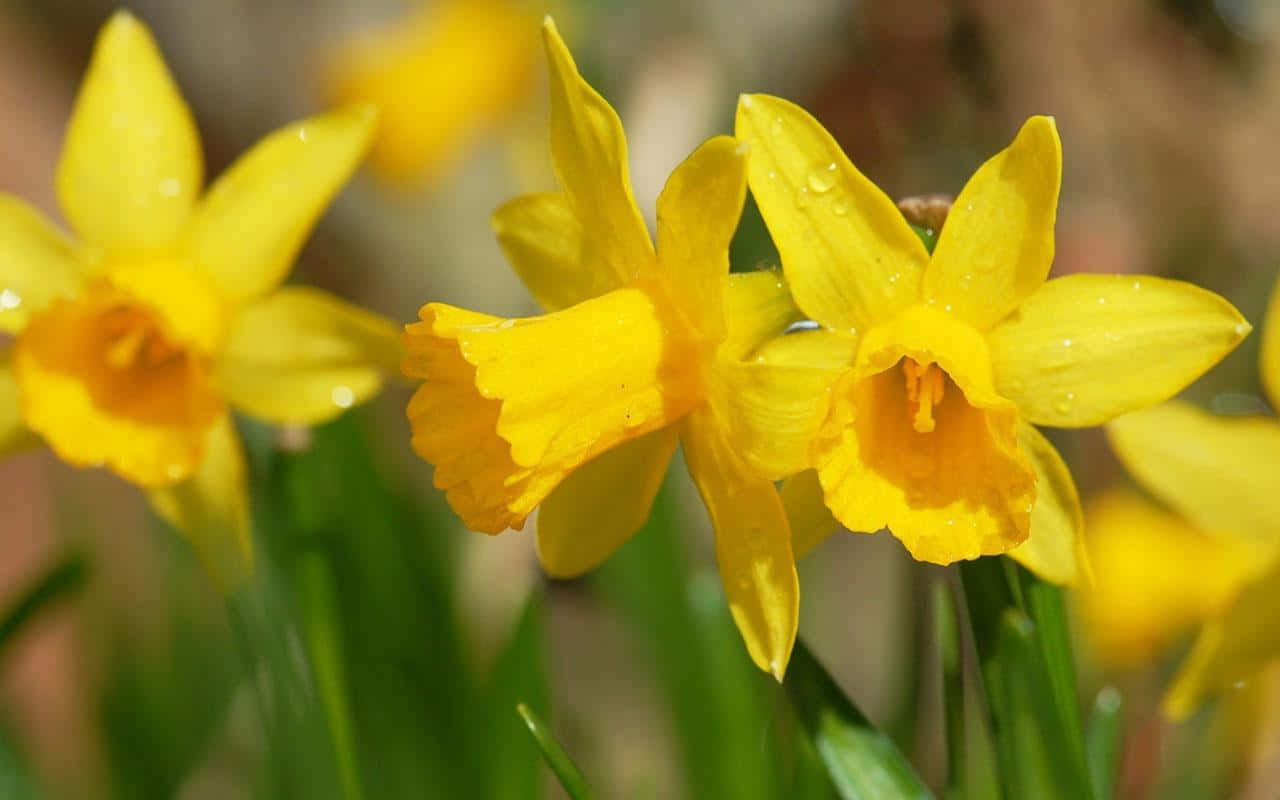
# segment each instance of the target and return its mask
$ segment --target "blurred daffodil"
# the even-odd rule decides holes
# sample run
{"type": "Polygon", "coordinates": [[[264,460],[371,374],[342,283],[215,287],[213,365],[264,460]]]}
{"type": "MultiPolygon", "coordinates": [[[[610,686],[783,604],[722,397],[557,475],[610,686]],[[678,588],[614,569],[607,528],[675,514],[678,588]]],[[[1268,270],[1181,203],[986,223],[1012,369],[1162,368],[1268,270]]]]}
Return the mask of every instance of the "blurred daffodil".
{"type": "MultiPolygon", "coordinates": [[[[1280,421],[1273,416],[1218,417],[1183,403],[1172,403],[1121,417],[1107,426],[1115,450],[1136,480],[1185,519],[1182,528],[1190,527],[1212,542],[1213,555],[1203,553],[1193,560],[1179,555],[1177,523],[1166,521],[1160,526],[1167,541],[1146,556],[1148,564],[1178,558],[1184,567],[1177,579],[1185,606],[1206,621],[1164,700],[1166,713],[1178,718],[1194,710],[1207,696],[1250,679],[1259,668],[1280,656],[1280,421]]],[[[1272,408],[1280,408],[1280,293],[1274,293],[1264,326],[1261,373],[1272,408]]],[[[1131,592],[1145,592],[1153,580],[1152,574],[1136,569],[1128,559],[1117,575],[1099,570],[1101,590],[1126,576],[1134,583],[1131,592]]],[[[1118,605],[1114,624],[1131,625],[1135,609],[1118,605]]]]}
{"type": "Polygon", "coordinates": [[[978,168],[953,204],[931,255],[889,198],[855,168],[826,130],[804,110],[779,98],[750,94],[738,106],[736,135],[750,144],[749,185],[782,258],[797,305],[823,329],[784,337],[762,349],[756,359],[779,368],[802,366],[827,373],[830,392],[813,394],[789,376],[769,379],[767,370],[736,396],[756,432],[743,454],[759,469],[777,478],[815,467],[826,503],[839,521],[856,532],[889,528],[917,559],[940,563],[1008,552],[1054,582],[1088,582],[1079,503],[1071,477],[1055,448],[1033,426],[1087,427],[1169,398],[1223,357],[1250,328],[1224,299],[1188,284],[1151,277],[1075,275],[1045,282],[1054,254],[1054,226],[1061,174],[1061,147],[1053,119],[1033,116],[1009,147],[978,168]]]}
{"type": "Polygon", "coordinates": [[[0,194],[0,329],[16,337],[0,362],[0,453],[21,447],[40,435],[62,460],[80,467],[103,466],[146,490],[154,509],[188,535],[219,579],[230,583],[248,567],[251,559],[243,456],[228,413],[231,407],[275,423],[308,424],[325,420],[378,391],[383,374],[399,362],[397,332],[391,323],[313,289],[278,288],[307,233],[364,153],[375,123],[365,108],[308,119],[274,133],[245,155],[202,196],[202,155],[194,123],[145,24],[121,11],[103,27],[73,111],[56,178],[57,198],[75,236],[70,239],[20,200],[0,194]]]}
{"type": "Polygon", "coordinates": [[[499,209],[493,219],[501,242],[520,276],[550,313],[529,319],[502,319],[433,302],[422,308],[420,322],[407,327],[405,372],[425,381],[408,406],[415,450],[435,465],[435,482],[470,529],[494,533],[521,525],[538,505],[537,542],[542,565],[554,576],[575,576],[599,564],[643,525],[678,441],[684,444],[686,462],[711,515],[725,595],[754,662],[781,678],[796,634],[798,588],[786,515],[774,484],[751,471],[738,455],[729,403],[738,356],[787,326],[794,312],[785,287],[771,271],[730,277],[727,247],[738,222],[746,192],[746,148],[729,136],[709,139],[675,170],[658,200],[657,252],[632,197],[624,135],[617,114],[579,75],[569,52],[548,19],[543,31],[551,71],[551,141],[561,192],[520,197],[499,209]]]}
{"type": "Polygon", "coordinates": [[[453,167],[477,137],[515,115],[524,105],[536,64],[536,48],[527,33],[536,18],[517,0],[445,0],[421,6],[409,19],[367,34],[341,48],[327,68],[328,95],[338,104],[371,103],[380,108],[380,123],[371,151],[371,164],[383,178],[400,183],[429,183],[453,167]]]}

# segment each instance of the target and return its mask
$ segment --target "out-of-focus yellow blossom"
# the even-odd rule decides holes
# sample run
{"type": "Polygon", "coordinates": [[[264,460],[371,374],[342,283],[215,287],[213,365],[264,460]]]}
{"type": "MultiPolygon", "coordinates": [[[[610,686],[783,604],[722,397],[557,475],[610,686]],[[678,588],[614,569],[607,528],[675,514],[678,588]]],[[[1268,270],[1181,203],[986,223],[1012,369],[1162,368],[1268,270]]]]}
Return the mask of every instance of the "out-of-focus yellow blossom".
{"type": "MultiPolygon", "coordinates": [[[[1215,543],[1216,556],[1203,555],[1181,573],[1181,591],[1191,597],[1203,597],[1207,620],[1165,698],[1164,709],[1173,717],[1182,717],[1194,710],[1207,696],[1247,680],[1265,664],[1280,657],[1280,422],[1274,416],[1218,417],[1183,403],[1171,403],[1116,419],[1107,427],[1113,447],[1135,479],[1215,543]]],[[[1280,292],[1275,291],[1265,320],[1261,367],[1264,385],[1273,408],[1280,408],[1280,292]]],[[[1130,566],[1134,592],[1143,592],[1152,576],[1130,566]]],[[[1115,611],[1122,625],[1134,612],[1119,607],[1115,611]]],[[[1147,553],[1147,564],[1159,558],[1159,552],[1147,553]]]]}
{"type": "Polygon", "coordinates": [[[1076,594],[1090,645],[1103,664],[1127,669],[1151,661],[1169,644],[1223,610],[1256,564],[1257,551],[1228,537],[1206,533],[1136,492],[1114,488],[1089,500],[1085,513],[1087,542],[1095,577],[1094,587],[1076,594]]]}
{"type": "Polygon", "coordinates": [[[538,505],[537,542],[541,562],[552,576],[576,576],[600,563],[642,526],[678,441],[715,527],[717,554],[729,606],[755,663],[781,679],[797,631],[798,587],[785,511],[772,483],[754,473],[739,459],[729,400],[740,358],[758,342],[783,330],[795,314],[785,287],[771,271],[730,277],[727,248],[738,222],[746,190],[746,148],[727,135],[708,140],[674,171],[658,201],[657,252],[632,197],[624,134],[616,112],[580,77],[570,54],[549,19],[543,29],[551,74],[551,144],[562,191],[518,197],[495,212],[494,222],[500,241],[520,276],[550,313],[535,318],[506,320],[437,303],[423,306],[420,322],[407,327],[405,373],[425,381],[408,406],[415,450],[436,467],[434,481],[469,528],[492,533],[519,526],[538,505]]]}
{"type": "Polygon", "coordinates": [[[822,126],[801,108],[776,97],[753,95],[740,98],[736,134],[752,146],[748,183],[779,251],[796,303],[824,329],[787,336],[764,347],[757,358],[778,368],[804,366],[827,373],[830,392],[797,393],[798,381],[761,373],[735,397],[756,433],[742,451],[755,467],[777,478],[815,467],[827,506],[846,527],[861,532],[888,527],[917,559],[940,563],[1008,552],[1052,582],[1088,582],[1079,500],[1061,456],[1033,425],[1086,427],[1168,398],[1226,355],[1250,329],[1233,307],[1218,296],[1185,283],[1148,277],[1076,275],[1045,282],[1054,254],[1053,230],[1061,175],[1061,147],[1053,119],[1033,116],[1009,147],[980,167],[957,197],[931,255],[889,198],[857,170],[822,126]]]}
{"type": "Polygon", "coordinates": [[[79,467],[103,466],[145,489],[155,510],[188,535],[215,575],[226,584],[243,574],[251,559],[243,456],[228,413],[231,406],[271,422],[298,424],[318,423],[371,396],[399,360],[397,331],[391,323],[310,288],[278,288],[305,236],[365,151],[376,120],[369,109],[356,109],[303,120],[266,137],[202,195],[202,154],[193,121],[145,24],[121,11],[104,26],[75,104],[56,178],[57,198],[76,238],[68,238],[22,201],[0,194],[0,330],[16,336],[0,363],[0,452],[9,452],[41,436],[61,459],[79,467]]]}
{"type": "Polygon", "coordinates": [[[328,94],[337,104],[368,103],[376,105],[382,114],[369,161],[383,178],[402,183],[430,183],[452,168],[478,136],[509,118],[524,106],[536,65],[536,47],[527,33],[536,18],[519,0],[443,0],[420,7],[409,19],[369,33],[339,49],[327,69],[328,94]]]}

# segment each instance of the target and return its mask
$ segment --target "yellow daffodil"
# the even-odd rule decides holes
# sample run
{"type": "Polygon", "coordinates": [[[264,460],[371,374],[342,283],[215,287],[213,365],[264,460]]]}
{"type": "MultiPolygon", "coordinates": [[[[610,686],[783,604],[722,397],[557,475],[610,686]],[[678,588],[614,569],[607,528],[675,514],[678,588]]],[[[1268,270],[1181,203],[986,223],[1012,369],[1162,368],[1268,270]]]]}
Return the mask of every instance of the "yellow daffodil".
{"type": "Polygon", "coordinates": [[[369,33],[341,48],[327,68],[328,95],[338,104],[372,103],[381,109],[379,128],[372,149],[370,162],[380,175],[398,183],[431,182],[452,167],[474,140],[524,106],[536,62],[536,50],[527,32],[535,18],[518,0],[444,0],[421,7],[409,19],[369,33]]]}
{"type": "Polygon", "coordinates": [[[73,111],[56,179],[58,199],[75,238],[66,236],[20,200],[0,194],[0,329],[16,338],[0,362],[0,453],[16,449],[40,435],[62,460],[79,467],[103,466],[146,490],[155,510],[185,532],[224,583],[241,574],[251,558],[242,453],[228,414],[229,407],[278,423],[308,424],[325,420],[378,391],[383,374],[399,362],[397,332],[391,323],[313,289],[278,288],[307,233],[364,153],[374,125],[372,112],[360,108],[305,120],[271,134],[202,194],[202,155],[193,121],[146,26],[123,11],[104,25],[73,111]]]}
{"type": "MultiPolygon", "coordinates": [[[[1273,416],[1218,417],[1183,403],[1171,403],[1118,418],[1107,427],[1114,448],[1134,478],[1187,521],[1180,526],[1193,529],[1212,544],[1212,554],[1203,553],[1178,576],[1179,590],[1199,605],[1197,616],[1207,620],[1164,701],[1165,710],[1174,717],[1185,716],[1210,695],[1249,679],[1262,666],[1280,656],[1280,421],[1273,416]]],[[[1264,326],[1261,372],[1272,408],[1280,408],[1280,293],[1273,296],[1264,326]]],[[[1134,582],[1132,592],[1144,592],[1153,577],[1132,565],[1136,555],[1119,568],[1134,582]]],[[[1145,553],[1144,565],[1182,547],[1173,537],[1157,551],[1145,553]]],[[[1126,625],[1135,610],[1120,605],[1112,611],[1126,625]]],[[[1165,532],[1180,523],[1165,522],[1160,529],[1165,532]]],[[[1099,571],[1108,584],[1119,578],[1099,571]]]]}
{"type": "Polygon", "coordinates": [[[1075,275],[1045,282],[1054,254],[1053,232],[1061,173],[1061,147],[1052,118],[1030,118],[1011,146],[981,166],[959,193],[931,255],[890,199],[856,169],[822,126],[801,108],[778,98],[754,94],[740,98],[735,134],[752,146],[748,183],[780,253],[795,302],[824,329],[782,337],[756,354],[761,368],[735,398],[755,432],[742,454],[764,473],[778,478],[815,467],[827,506],[846,527],[859,532],[888,527],[917,559],[941,563],[1010,551],[1046,578],[1062,583],[1086,580],[1080,508],[1071,476],[1054,448],[1032,424],[1066,427],[1098,425],[1117,415],[1167,399],[1223,357],[1250,329],[1234,308],[1218,296],[1188,284],[1151,277],[1075,275]],[[829,392],[796,392],[797,380],[768,368],[805,366],[828,375],[829,392]]]}
{"type": "Polygon", "coordinates": [[[421,321],[407,327],[405,373],[425,381],[407,408],[416,451],[436,466],[434,481],[469,528],[492,533],[519,526],[538,505],[537,549],[545,569],[554,576],[575,576],[599,564],[643,524],[678,441],[714,524],[718,559],[730,608],[755,663],[781,678],[796,632],[798,589],[785,510],[772,483],[751,472],[738,456],[728,402],[735,359],[789,323],[795,310],[777,275],[763,272],[729,278],[727,247],[737,225],[746,191],[746,148],[729,136],[711,138],[674,171],[658,201],[657,252],[632,197],[623,129],[614,110],[580,77],[571,56],[549,19],[543,33],[551,71],[551,144],[562,191],[520,197],[497,210],[493,221],[505,251],[533,294],[551,312],[534,318],[506,320],[437,303],[422,307],[421,321]]]}

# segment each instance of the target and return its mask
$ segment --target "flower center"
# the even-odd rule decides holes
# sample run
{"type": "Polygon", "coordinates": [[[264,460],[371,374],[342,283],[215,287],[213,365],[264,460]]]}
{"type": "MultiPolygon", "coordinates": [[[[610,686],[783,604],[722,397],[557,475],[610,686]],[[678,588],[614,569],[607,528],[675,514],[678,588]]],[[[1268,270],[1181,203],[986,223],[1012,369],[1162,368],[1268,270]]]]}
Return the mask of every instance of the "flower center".
{"type": "Polygon", "coordinates": [[[933,408],[943,400],[946,382],[943,370],[935,364],[931,362],[922,366],[912,358],[903,358],[902,363],[906,384],[907,398],[915,430],[920,433],[930,433],[936,428],[936,421],[933,416],[933,408]]]}
{"type": "Polygon", "coordinates": [[[122,303],[106,309],[99,318],[99,327],[104,343],[104,360],[108,367],[121,371],[136,368],[157,368],[184,356],[184,350],[169,339],[162,330],[157,320],[144,311],[122,303]]]}

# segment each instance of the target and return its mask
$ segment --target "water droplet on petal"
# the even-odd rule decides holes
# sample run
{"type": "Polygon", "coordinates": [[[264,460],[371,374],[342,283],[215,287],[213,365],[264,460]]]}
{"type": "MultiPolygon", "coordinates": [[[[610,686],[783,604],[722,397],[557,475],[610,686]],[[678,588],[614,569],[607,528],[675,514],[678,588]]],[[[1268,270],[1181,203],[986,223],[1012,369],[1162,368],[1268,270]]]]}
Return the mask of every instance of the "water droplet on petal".
{"type": "Polygon", "coordinates": [[[1075,396],[1075,392],[1066,392],[1056,402],[1054,407],[1058,414],[1067,414],[1071,412],[1074,404],[1075,396]]]}
{"type": "Polygon", "coordinates": [[[351,388],[344,385],[334,387],[331,391],[331,400],[336,407],[344,409],[350,408],[354,402],[354,393],[351,388]]]}
{"type": "Polygon", "coordinates": [[[815,194],[822,194],[832,189],[835,183],[835,164],[833,162],[823,167],[816,167],[811,170],[807,177],[808,186],[815,194]]]}
{"type": "Polygon", "coordinates": [[[770,130],[772,135],[777,136],[781,134],[783,125],[782,117],[778,116],[773,119],[770,130]]]}
{"type": "Polygon", "coordinates": [[[1062,346],[1065,348],[1070,348],[1073,344],[1073,340],[1069,338],[1064,338],[1062,341],[1062,346]]]}
{"type": "Polygon", "coordinates": [[[1249,326],[1244,323],[1237,323],[1234,329],[1235,333],[1239,336],[1243,336],[1247,334],[1249,330],[1249,326]]]}
{"type": "Polygon", "coordinates": [[[309,131],[307,127],[304,126],[297,129],[297,135],[299,140],[303,142],[308,142],[309,138],[309,131]]]}
{"type": "Polygon", "coordinates": [[[18,308],[22,302],[22,297],[10,289],[6,288],[0,292],[0,310],[9,310],[18,308]]]}
{"type": "Polygon", "coordinates": [[[768,178],[771,180],[775,180],[777,177],[776,171],[772,170],[771,169],[768,173],[768,178]]]}
{"type": "Polygon", "coordinates": [[[848,199],[843,196],[837,196],[832,199],[831,206],[832,213],[837,216],[843,217],[847,214],[849,207],[848,199]]]}
{"type": "Polygon", "coordinates": [[[887,277],[887,281],[891,284],[895,283],[901,278],[901,274],[898,272],[894,272],[887,277]]]}
{"type": "Polygon", "coordinates": [[[810,202],[810,194],[808,186],[801,186],[797,194],[796,203],[798,208],[803,209],[808,207],[810,202]]]}
{"type": "Polygon", "coordinates": [[[1097,303],[1100,305],[1105,305],[1108,299],[1104,296],[1099,296],[1097,299],[1097,303]]]}
{"type": "Polygon", "coordinates": [[[181,189],[181,182],[176,178],[170,177],[160,181],[158,185],[158,191],[163,195],[167,197],[176,197],[179,193],[181,189]]]}

